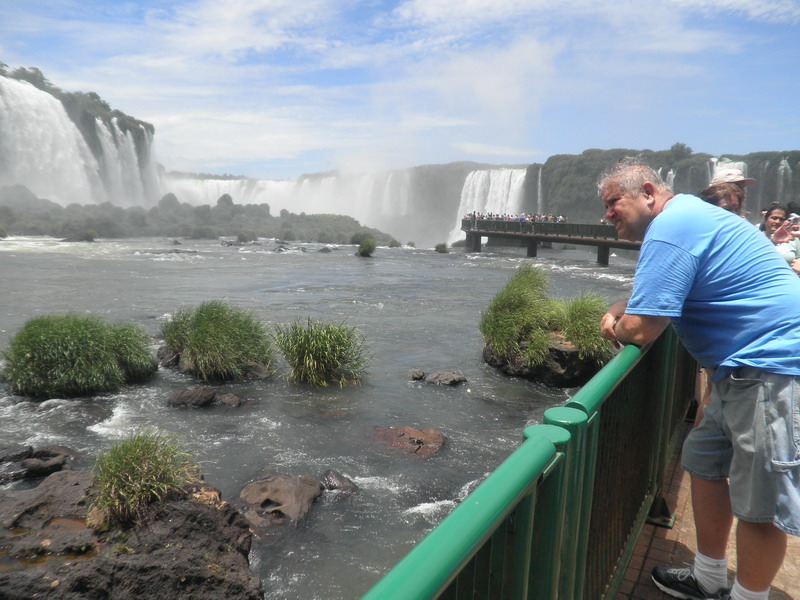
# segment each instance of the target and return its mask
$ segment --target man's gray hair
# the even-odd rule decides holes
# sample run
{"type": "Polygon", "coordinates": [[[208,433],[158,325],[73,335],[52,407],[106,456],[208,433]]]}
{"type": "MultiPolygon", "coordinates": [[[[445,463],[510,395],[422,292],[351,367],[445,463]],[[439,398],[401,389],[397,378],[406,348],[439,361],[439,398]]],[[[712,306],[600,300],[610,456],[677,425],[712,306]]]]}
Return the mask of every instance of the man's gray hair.
{"type": "Polygon", "coordinates": [[[641,190],[644,182],[652,182],[658,190],[671,192],[670,186],[665,183],[659,173],[646,164],[638,157],[624,157],[613,166],[602,173],[597,185],[601,194],[606,186],[613,181],[619,186],[619,192],[637,195],[641,190]]]}

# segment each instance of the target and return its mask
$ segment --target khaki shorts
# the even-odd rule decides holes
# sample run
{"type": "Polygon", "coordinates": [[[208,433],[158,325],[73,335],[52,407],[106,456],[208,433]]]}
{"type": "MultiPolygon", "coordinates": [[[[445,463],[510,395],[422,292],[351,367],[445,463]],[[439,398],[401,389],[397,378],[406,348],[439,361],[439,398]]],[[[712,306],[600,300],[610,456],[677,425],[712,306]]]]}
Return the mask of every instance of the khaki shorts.
{"type": "Polygon", "coordinates": [[[718,382],[714,383],[710,405],[705,408],[703,420],[687,437],[683,447],[682,467],[692,475],[707,480],[730,478],[730,495],[734,514],[742,520],[754,522],[774,522],[777,527],[792,535],[800,535],[800,377],[780,375],[745,366],[718,382]]]}

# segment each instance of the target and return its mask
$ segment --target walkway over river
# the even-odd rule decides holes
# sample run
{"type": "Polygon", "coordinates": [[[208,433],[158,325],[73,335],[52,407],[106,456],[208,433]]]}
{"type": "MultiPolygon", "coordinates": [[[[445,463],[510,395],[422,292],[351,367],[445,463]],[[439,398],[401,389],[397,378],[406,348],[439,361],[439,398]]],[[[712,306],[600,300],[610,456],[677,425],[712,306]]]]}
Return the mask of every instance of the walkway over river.
{"type": "Polygon", "coordinates": [[[481,252],[481,238],[499,238],[519,240],[522,245],[527,244],[527,256],[536,257],[539,243],[560,243],[597,246],[598,250],[597,255],[597,263],[608,266],[610,249],[614,248],[638,250],[642,243],[618,239],[615,227],[608,225],[599,225],[483,219],[463,219],[461,229],[466,232],[466,247],[468,252],[481,252]]]}

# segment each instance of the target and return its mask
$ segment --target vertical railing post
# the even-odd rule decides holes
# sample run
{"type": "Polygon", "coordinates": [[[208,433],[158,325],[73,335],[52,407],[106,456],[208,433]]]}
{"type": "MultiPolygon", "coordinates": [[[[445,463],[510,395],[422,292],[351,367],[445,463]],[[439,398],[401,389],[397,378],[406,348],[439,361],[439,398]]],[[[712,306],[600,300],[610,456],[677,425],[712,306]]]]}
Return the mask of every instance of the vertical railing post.
{"type": "Polygon", "coordinates": [[[562,555],[559,600],[582,599],[581,593],[585,560],[585,553],[580,550],[586,545],[591,504],[591,489],[586,490],[587,468],[587,459],[595,455],[587,450],[589,417],[584,412],[576,408],[557,407],[546,410],[543,422],[566,429],[570,433],[571,439],[569,450],[571,455],[567,457],[567,469],[565,520],[564,537],[562,543],[562,555]]]}
{"type": "Polygon", "coordinates": [[[527,586],[527,594],[519,597],[534,600],[566,600],[560,593],[560,576],[567,507],[570,502],[567,492],[568,483],[577,457],[576,451],[571,442],[571,434],[567,429],[552,425],[544,424],[527,427],[523,433],[526,439],[536,436],[548,439],[565,458],[555,464],[557,471],[548,473],[543,477],[537,496],[535,519],[536,526],[528,540],[530,548],[527,586]]]}

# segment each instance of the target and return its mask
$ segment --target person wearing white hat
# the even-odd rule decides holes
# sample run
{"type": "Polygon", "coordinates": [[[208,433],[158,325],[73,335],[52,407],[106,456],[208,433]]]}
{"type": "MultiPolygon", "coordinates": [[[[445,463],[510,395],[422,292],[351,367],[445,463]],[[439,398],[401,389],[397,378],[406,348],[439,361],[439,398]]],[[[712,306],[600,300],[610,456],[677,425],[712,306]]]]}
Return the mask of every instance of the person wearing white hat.
{"type": "Polygon", "coordinates": [[[743,188],[749,186],[756,184],[756,179],[746,177],[741,169],[735,168],[723,168],[716,171],[713,176],[709,186],[725,183],[734,183],[743,188]]]}

